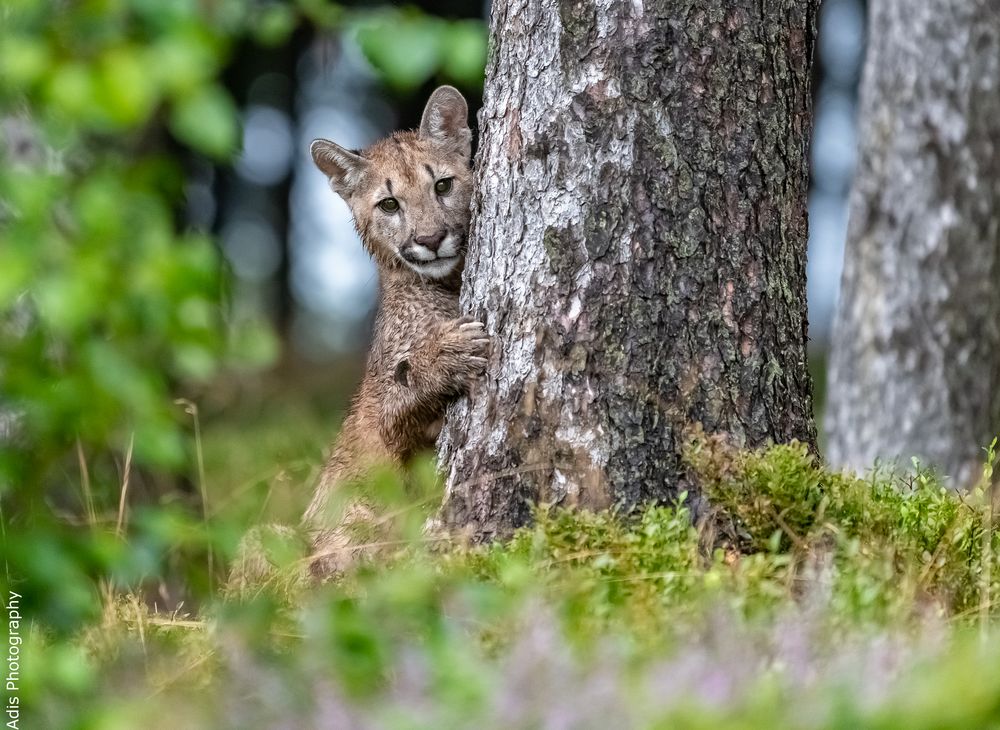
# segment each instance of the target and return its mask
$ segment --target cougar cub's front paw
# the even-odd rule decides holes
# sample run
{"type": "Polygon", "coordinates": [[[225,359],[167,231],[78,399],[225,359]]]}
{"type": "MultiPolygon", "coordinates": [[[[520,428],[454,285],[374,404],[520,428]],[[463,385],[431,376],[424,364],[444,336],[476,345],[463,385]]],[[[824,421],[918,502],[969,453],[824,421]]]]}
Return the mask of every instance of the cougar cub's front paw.
{"type": "Polygon", "coordinates": [[[440,344],[441,364],[455,379],[467,384],[484,373],[487,366],[490,340],[482,323],[470,317],[462,317],[445,324],[440,344]]]}

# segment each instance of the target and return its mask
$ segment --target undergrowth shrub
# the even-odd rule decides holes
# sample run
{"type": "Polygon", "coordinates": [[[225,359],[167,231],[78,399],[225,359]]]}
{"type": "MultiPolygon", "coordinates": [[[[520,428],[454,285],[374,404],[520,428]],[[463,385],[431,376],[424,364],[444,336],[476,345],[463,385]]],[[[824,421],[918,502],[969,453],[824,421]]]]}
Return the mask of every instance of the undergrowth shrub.
{"type": "MultiPolygon", "coordinates": [[[[690,443],[685,457],[698,475],[706,495],[715,508],[717,518],[735,521],[735,543],[745,552],[785,553],[799,565],[820,560],[828,562],[836,588],[844,598],[852,596],[856,606],[875,605],[917,608],[931,604],[961,615],[996,596],[997,581],[982,582],[996,558],[1000,544],[992,529],[993,509],[985,486],[966,494],[947,489],[941,477],[915,463],[911,475],[879,467],[863,478],[826,470],[804,444],[794,443],[753,451],[735,449],[719,437],[697,436],[690,443]]],[[[994,455],[991,447],[987,452],[986,475],[991,474],[994,455]]]]}
{"type": "MultiPolygon", "coordinates": [[[[943,489],[943,481],[925,470],[908,477],[882,469],[860,479],[827,471],[799,444],[746,453],[713,438],[693,441],[687,458],[715,511],[711,521],[693,524],[686,498],[630,516],[538,507],[534,522],[501,545],[440,547],[417,531],[435,500],[395,507],[406,517],[400,546],[332,584],[303,591],[273,587],[204,607],[197,615],[158,615],[127,593],[108,603],[101,621],[69,643],[35,632],[25,647],[27,718],[55,728],[162,727],[211,728],[348,727],[369,729],[609,727],[732,728],[959,728],[996,726],[1000,719],[1000,635],[988,620],[995,582],[984,580],[997,549],[982,491],[964,496],[943,489]],[[966,667],[975,667],[976,682],[967,682],[966,667]]],[[[388,510],[408,493],[380,488],[388,510]]]]}

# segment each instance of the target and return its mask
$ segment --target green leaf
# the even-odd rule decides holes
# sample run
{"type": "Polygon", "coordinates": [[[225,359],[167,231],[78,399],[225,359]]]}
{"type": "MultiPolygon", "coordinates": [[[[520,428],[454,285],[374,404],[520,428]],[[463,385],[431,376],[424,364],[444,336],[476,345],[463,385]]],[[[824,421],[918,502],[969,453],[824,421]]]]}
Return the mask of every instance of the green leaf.
{"type": "Polygon", "coordinates": [[[224,160],[231,157],[236,151],[239,143],[239,131],[236,108],[230,96],[221,86],[214,84],[198,89],[195,93],[177,101],[170,117],[170,129],[177,138],[197,150],[215,158],[224,160]]]}
{"type": "Polygon", "coordinates": [[[77,192],[74,201],[74,209],[83,234],[91,238],[102,238],[107,241],[116,239],[122,233],[122,204],[127,195],[118,183],[118,179],[106,173],[86,180],[77,192]]]}
{"type": "Polygon", "coordinates": [[[158,100],[158,87],[155,76],[147,72],[143,59],[143,54],[138,48],[122,47],[110,50],[100,61],[98,80],[98,97],[109,119],[115,124],[126,127],[142,125],[147,120],[158,100]]]}
{"type": "Polygon", "coordinates": [[[79,332],[98,312],[99,299],[93,294],[100,289],[86,272],[81,270],[75,271],[70,270],[56,273],[37,283],[34,292],[34,297],[42,322],[57,333],[65,335],[79,332]]]}
{"type": "Polygon", "coordinates": [[[143,367],[144,363],[139,362],[110,342],[92,341],[82,349],[92,382],[97,388],[128,408],[142,415],[144,411],[154,411],[162,386],[158,381],[156,373],[143,367]]]}
{"type": "Polygon", "coordinates": [[[208,348],[197,345],[186,345],[177,348],[175,354],[175,368],[181,377],[191,380],[205,382],[218,372],[218,363],[213,351],[208,348]]]}
{"type": "Polygon", "coordinates": [[[272,4],[263,8],[253,27],[254,37],[258,43],[267,46],[276,46],[286,42],[298,23],[298,16],[292,8],[283,4],[272,4]]]}
{"type": "Polygon", "coordinates": [[[47,86],[47,94],[49,102],[68,117],[77,117],[81,116],[94,117],[93,102],[95,94],[95,81],[89,67],[82,63],[76,62],[69,62],[58,67],[52,75],[47,86]]]}
{"type": "Polygon", "coordinates": [[[172,34],[158,40],[146,49],[147,63],[160,84],[171,94],[180,96],[194,93],[199,87],[209,81],[218,71],[221,59],[221,50],[216,42],[206,33],[191,29],[183,33],[172,34]]]}
{"type": "Polygon", "coordinates": [[[342,19],[344,15],[344,7],[331,3],[326,0],[297,0],[296,4],[305,17],[309,19],[313,24],[320,28],[334,28],[342,19]]]}
{"type": "Polygon", "coordinates": [[[33,261],[26,253],[12,247],[6,248],[0,247],[0,310],[4,309],[11,304],[16,297],[22,292],[27,285],[33,269],[33,261]]]}
{"type": "Polygon", "coordinates": [[[462,85],[470,87],[481,87],[483,83],[487,53],[487,44],[488,32],[485,24],[479,21],[472,20],[449,23],[446,41],[444,45],[444,57],[443,70],[446,76],[462,85]]]}
{"type": "Polygon", "coordinates": [[[273,365],[277,360],[280,354],[281,344],[274,332],[265,323],[248,321],[235,326],[230,337],[229,357],[233,365],[249,369],[258,369],[273,365]]]}
{"type": "Polygon", "coordinates": [[[365,19],[356,26],[356,38],[367,59],[389,85],[401,90],[411,90],[420,86],[434,75],[440,66],[445,39],[446,24],[438,19],[415,13],[383,12],[365,19]]]}
{"type": "Polygon", "coordinates": [[[15,35],[8,35],[0,39],[0,84],[15,87],[26,86],[39,80],[48,69],[51,62],[49,49],[46,44],[35,38],[15,35]]]}
{"type": "Polygon", "coordinates": [[[136,425],[134,447],[135,458],[140,462],[171,469],[176,469],[184,465],[186,461],[186,454],[181,433],[175,424],[167,420],[147,418],[136,425]]]}

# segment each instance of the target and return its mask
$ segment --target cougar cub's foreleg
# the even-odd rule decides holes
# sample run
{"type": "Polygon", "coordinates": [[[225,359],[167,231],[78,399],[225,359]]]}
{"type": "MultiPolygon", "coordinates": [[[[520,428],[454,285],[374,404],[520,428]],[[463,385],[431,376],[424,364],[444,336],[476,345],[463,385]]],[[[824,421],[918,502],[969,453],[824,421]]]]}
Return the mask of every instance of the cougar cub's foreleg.
{"type": "MultiPolygon", "coordinates": [[[[471,383],[483,374],[487,364],[488,338],[481,323],[468,317],[436,322],[411,346],[391,355],[385,360],[386,371],[379,375],[375,389],[379,394],[375,415],[381,445],[378,452],[389,456],[392,462],[401,464],[416,451],[434,444],[447,405],[467,392],[471,383]]],[[[374,508],[362,498],[350,500],[332,523],[320,517],[335,486],[345,479],[343,466],[336,457],[305,516],[312,532],[310,571],[315,578],[322,580],[340,574],[359,561],[370,558],[391,535],[390,524],[380,521],[374,508]]],[[[357,456],[345,461],[356,466],[362,460],[357,456]]],[[[345,445],[353,442],[347,432],[345,445]]]]}
{"type": "Polygon", "coordinates": [[[467,317],[437,323],[410,350],[400,353],[393,366],[393,396],[383,400],[379,421],[380,435],[391,452],[404,454],[433,442],[437,435],[445,409],[450,402],[467,393],[471,384],[485,372],[489,341],[482,323],[467,317]],[[413,443],[418,437],[425,443],[413,443]]]}

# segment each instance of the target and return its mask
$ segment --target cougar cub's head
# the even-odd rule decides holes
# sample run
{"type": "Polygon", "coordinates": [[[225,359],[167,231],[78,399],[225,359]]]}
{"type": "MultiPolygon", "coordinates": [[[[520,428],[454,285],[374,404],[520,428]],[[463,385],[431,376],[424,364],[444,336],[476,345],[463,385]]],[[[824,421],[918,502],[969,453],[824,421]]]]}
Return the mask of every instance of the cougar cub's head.
{"type": "Polygon", "coordinates": [[[361,151],[347,150],[330,141],[319,139],[312,143],[311,152],[316,165],[328,176],[331,186],[349,205],[362,240],[380,267],[395,268],[404,266],[425,277],[445,278],[463,264],[470,212],[471,174],[470,170],[471,134],[467,121],[468,107],[461,94],[451,86],[441,86],[432,94],[425,107],[419,131],[397,132],[361,151]]]}

